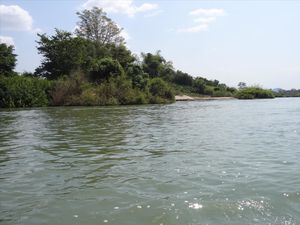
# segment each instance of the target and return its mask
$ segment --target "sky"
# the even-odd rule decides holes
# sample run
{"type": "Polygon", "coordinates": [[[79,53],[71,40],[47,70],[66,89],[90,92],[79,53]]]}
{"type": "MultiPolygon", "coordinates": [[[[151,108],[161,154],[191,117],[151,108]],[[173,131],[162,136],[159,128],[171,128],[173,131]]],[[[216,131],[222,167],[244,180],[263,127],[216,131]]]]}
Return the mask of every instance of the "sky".
{"type": "Polygon", "coordinates": [[[236,87],[239,82],[245,82],[249,85],[259,85],[266,88],[300,89],[300,1],[212,1],[184,0],[162,0],[158,1],[146,0],[31,0],[24,1],[0,0],[0,42],[11,44],[15,45],[15,52],[18,56],[16,70],[20,72],[27,71],[32,72],[39,66],[42,59],[36,48],[38,38],[37,33],[54,34],[54,28],[70,31],[74,31],[78,19],[76,12],[96,6],[104,9],[107,13],[118,25],[124,29],[122,33],[126,40],[127,46],[133,53],[149,52],[154,53],[159,49],[165,60],[172,61],[175,68],[195,76],[201,76],[210,79],[216,79],[230,86],[236,87]]]}

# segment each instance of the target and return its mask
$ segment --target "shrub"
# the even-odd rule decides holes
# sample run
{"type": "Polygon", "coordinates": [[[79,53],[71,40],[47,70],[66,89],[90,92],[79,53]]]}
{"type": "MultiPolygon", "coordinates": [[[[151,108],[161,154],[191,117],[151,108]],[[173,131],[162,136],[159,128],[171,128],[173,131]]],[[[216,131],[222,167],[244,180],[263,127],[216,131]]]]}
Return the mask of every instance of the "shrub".
{"type": "Polygon", "coordinates": [[[204,80],[200,78],[196,78],[193,82],[193,86],[196,92],[196,93],[203,94],[205,90],[205,82],[204,80]]]}
{"type": "Polygon", "coordinates": [[[214,88],[210,86],[205,86],[204,90],[204,94],[209,95],[213,95],[214,91],[214,88]]]}
{"type": "Polygon", "coordinates": [[[62,105],[80,105],[79,98],[86,83],[84,79],[84,75],[78,72],[73,74],[69,77],[66,76],[54,81],[53,85],[50,91],[51,103],[51,105],[57,106],[62,105]]]}
{"type": "Polygon", "coordinates": [[[92,106],[99,105],[100,100],[98,95],[96,95],[95,89],[90,87],[90,88],[83,90],[80,96],[80,100],[79,98],[80,105],[92,106]]]}
{"type": "Polygon", "coordinates": [[[179,84],[177,85],[181,85],[192,86],[193,84],[193,77],[186,73],[180,72],[182,71],[177,71],[174,77],[174,83],[179,84]]]}
{"type": "Polygon", "coordinates": [[[212,95],[212,96],[217,97],[231,97],[232,95],[232,93],[224,90],[217,90],[219,91],[214,91],[212,95]]]}
{"type": "Polygon", "coordinates": [[[147,92],[144,92],[137,88],[133,88],[131,81],[129,80],[124,76],[119,76],[121,77],[112,78],[109,80],[104,82],[97,86],[97,96],[99,96],[100,101],[99,105],[109,105],[124,104],[122,105],[129,104],[144,104],[149,102],[147,92]]]}
{"type": "Polygon", "coordinates": [[[124,71],[122,67],[118,61],[108,57],[104,58],[103,58],[95,62],[94,63],[93,67],[90,72],[90,77],[93,82],[95,82],[100,83],[101,81],[109,79],[109,78],[118,76],[124,74],[124,71]]]}
{"type": "Polygon", "coordinates": [[[51,84],[49,81],[37,78],[25,77],[20,76],[6,77],[0,75],[0,107],[6,108],[21,107],[30,107],[47,106],[49,102],[48,92],[50,88],[51,84]]]}
{"type": "Polygon", "coordinates": [[[65,103],[65,101],[69,91],[69,83],[66,83],[68,82],[61,79],[56,81],[55,81],[52,89],[50,90],[51,104],[52,105],[57,106],[66,104],[65,103]]]}
{"type": "Polygon", "coordinates": [[[239,99],[249,99],[266,98],[273,98],[275,97],[272,91],[270,90],[263,89],[259,87],[248,87],[246,88],[241,89],[236,93],[235,97],[239,99]]]}
{"type": "Polygon", "coordinates": [[[149,75],[146,73],[144,73],[140,65],[134,64],[133,64],[129,66],[126,71],[126,76],[127,74],[128,78],[132,80],[132,83],[133,87],[138,88],[142,90],[144,90],[147,86],[147,84],[149,80],[149,75]]]}
{"type": "Polygon", "coordinates": [[[169,85],[164,81],[160,78],[152,78],[154,79],[150,80],[149,87],[149,91],[152,96],[151,100],[149,101],[152,103],[162,103],[173,102],[175,99],[173,91],[169,85]]]}

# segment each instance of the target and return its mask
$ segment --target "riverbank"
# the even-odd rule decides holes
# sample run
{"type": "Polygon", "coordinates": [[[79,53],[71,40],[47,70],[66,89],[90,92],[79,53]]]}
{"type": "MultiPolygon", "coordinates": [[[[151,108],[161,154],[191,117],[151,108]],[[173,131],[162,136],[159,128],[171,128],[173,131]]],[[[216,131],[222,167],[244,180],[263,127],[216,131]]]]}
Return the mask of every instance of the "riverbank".
{"type": "Polygon", "coordinates": [[[186,95],[176,95],[175,97],[175,101],[192,101],[209,100],[228,100],[237,99],[233,97],[215,97],[209,96],[197,97],[193,97],[186,95]]]}

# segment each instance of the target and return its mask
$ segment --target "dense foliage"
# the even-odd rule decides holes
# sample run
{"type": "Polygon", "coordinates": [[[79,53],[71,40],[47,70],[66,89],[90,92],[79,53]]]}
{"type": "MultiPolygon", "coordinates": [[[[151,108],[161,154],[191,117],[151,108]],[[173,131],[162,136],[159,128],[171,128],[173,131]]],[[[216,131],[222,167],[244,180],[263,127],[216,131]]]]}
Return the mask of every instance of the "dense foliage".
{"type": "Polygon", "coordinates": [[[72,71],[79,70],[77,69],[88,67],[93,63],[93,59],[96,51],[91,43],[81,38],[75,37],[72,36],[72,33],[55,29],[55,35],[49,37],[45,34],[38,34],[39,39],[38,44],[38,51],[43,57],[41,66],[37,68],[35,74],[39,76],[44,77],[50,80],[58,79],[60,77],[66,75],[70,75],[72,71]]]}
{"type": "Polygon", "coordinates": [[[21,107],[28,107],[47,106],[49,103],[49,98],[48,91],[50,88],[50,82],[46,80],[42,80],[37,78],[33,78],[22,76],[15,76],[5,77],[0,75],[0,107],[6,108],[21,107]]]}
{"type": "Polygon", "coordinates": [[[273,92],[276,98],[277,97],[300,97],[300,89],[296,90],[298,89],[285,90],[281,89],[274,91],[273,92]]]}
{"type": "Polygon", "coordinates": [[[267,90],[259,87],[255,87],[256,86],[252,87],[247,87],[239,89],[240,90],[236,93],[235,97],[239,99],[256,99],[269,98],[273,98],[275,97],[272,91],[271,90],[267,90]]]}
{"type": "Polygon", "coordinates": [[[22,107],[52,105],[105,105],[128,104],[163,103],[174,102],[174,94],[208,95],[217,96],[233,96],[236,91],[234,88],[230,88],[216,80],[211,81],[201,77],[194,77],[179,70],[175,70],[171,62],[166,60],[159,51],[155,53],[142,53],[140,57],[132,54],[124,44],[124,40],[121,36],[121,29],[100,9],[94,8],[76,13],[79,17],[78,27],[74,33],[56,29],[53,35],[38,34],[37,49],[43,58],[41,64],[36,70],[34,74],[26,72],[21,76],[14,76],[15,56],[12,48],[1,44],[1,57],[0,95],[1,107],[22,107]],[[8,74],[12,76],[7,79],[8,74]]]}
{"type": "Polygon", "coordinates": [[[3,43],[1,44],[0,45],[0,74],[7,76],[13,75],[14,74],[13,71],[16,65],[16,54],[13,53],[14,49],[14,47],[13,46],[9,46],[3,43]]]}
{"type": "Polygon", "coordinates": [[[111,20],[111,19],[107,17],[106,13],[101,9],[95,7],[90,10],[84,10],[81,12],[77,12],[78,17],[79,15],[80,20],[77,24],[78,28],[77,26],[75,33],[79,36],[98,43],[101,44],[113,44],[117,45],[124,44],[124,39],[121,35],[122,29],[119,28],[116,23],[111,20]]]}
{"type": "Polygon", "coordinates": [[[95,83],[89,82],[84,78],[84,74],[78,72],[69,77],[64,77],[54,81],[51,90],[48,92],[51,99],[51,104],[56,106],[63,105],[119,105],[157,103],[169,103],[174,101],[174,96],[172,91],[168,84],[159,78],[154,79],[149,81],[144,88],[135,87],[130,79],[124,75],[109,78],[99,83],[95,83]]]}

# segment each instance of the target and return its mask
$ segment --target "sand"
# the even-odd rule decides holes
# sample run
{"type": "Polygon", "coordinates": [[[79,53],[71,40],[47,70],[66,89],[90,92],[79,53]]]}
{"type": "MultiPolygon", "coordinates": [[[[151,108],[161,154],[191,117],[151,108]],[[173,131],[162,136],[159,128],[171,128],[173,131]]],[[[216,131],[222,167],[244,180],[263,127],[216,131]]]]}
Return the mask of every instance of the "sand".
{"type": "Polygon", "coordinates": [[[227,100],[236,99],[232,97],[213,97],[209,96],[197,97],[193,97],[186,95],[176,95],[175,98],[176,101],[189,101],[206,100],[227,100]]]}

